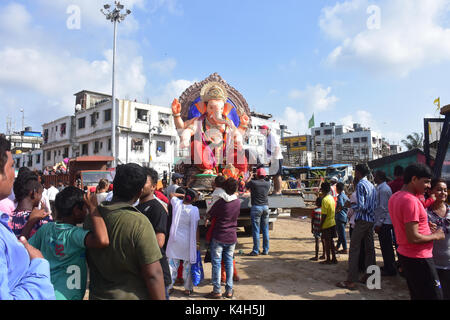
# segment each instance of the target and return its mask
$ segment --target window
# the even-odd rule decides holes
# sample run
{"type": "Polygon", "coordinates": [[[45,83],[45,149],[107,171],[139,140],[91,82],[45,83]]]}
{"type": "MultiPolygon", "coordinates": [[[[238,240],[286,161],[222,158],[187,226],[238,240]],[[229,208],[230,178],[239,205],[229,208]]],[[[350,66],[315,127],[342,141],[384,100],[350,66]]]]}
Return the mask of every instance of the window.
{"type": "Polygon", "coordinates": [[[316,141],[316,146],[321,146],[321,141],[316,141]]]}
{"type": "Polygon", "coordinates": [[[368,155],[368,149],[366,148],[362,148],[361,150],[361,154],[364,155],[368,155]]]}
{"type": "Polygon", "coordinates": [[[36,157],[36,164],[40,164],[41,155],[39,154],[37,154],[36,157]]]}
{"type": "Polygon", "coordinates": [[[111,139],[112,138],[108,139],[108,151],[111,151],[112,149],[112,144],[111,139]]]}
{"type": "Polygon", "coordinates": [[[366,137],[362,137],[361,140],[362,143],[367,143],[368,142],[368,138],[366,137]]]}
{"type": "Polygon", "coordinates": [[[79,119],[78,120],[78,129],[84,129],[85,127],[86,118],[84,117],[79,119]]]}
{"type": "Polygon", "coordinates": [[[61,154],[61,150],[58,150],[58,156],[62,155],[61,154]]]}
{"type": "Polygon", "coordinates": [[[332,129],[326,129],[324,132],[325,135],[331,135],[332,133],[332,129]]]}
{"type": "Polygon", "coordinates": [[[159,113],[159,118],[160,124],[164,126],[165,125],[169,125],[169,123],[170,115],[166,113],[159,113]]]}
{"type": "Polygon", "coordinates": [[[320,130],[316,130],[315,133],[316,136],[320,136],[321,135],[321,131],[320,130]]]}
{"type": "Polygon", "coordinates": [[[351,144],[351,139],[349,138],[347,139],[343,139],[343,144],[351,144]]]}
{"type": "Polygon", "coordinates": [[[143,139],[135,138],[133,138],[131,142],[131,150],[134,151],[143,151],[144,149],[143,143],[143,139]]]}
{"type": "Polygon", "coordinates": [[[69,149],[67,146],[65,149],[64,147],[64,152],[63,156],[64,158],[68,158],[69,156],[69,149]]]}
{"type": "Polygon", "coordinates": [[[111,109],[107,109],[109,110],[104,110],[104,122],[106,122],[111,121],[112,111],[111,109]]]}
{"type": "Polygon", "coordinates": [[[355,143],[360,143],[360,138],[354,138],[353,141],[355,143]]]}
{"type": "Polygon", "coordinates": [[[342,135],[343,133],[343,129],[341,128],[337,128],[335,129],[336,131],[336,135],[342,135]]]}
{"type": "Polygon", "coordinates": [[[99,153],[100,149],[100,141],[95,141],[94,144],[94,152],[95,154],[99,153]]]}
{"type": "Polygon", "coordinates": [[[88,149],[88,144],[83,144],[82,147],[82,155],[88,155],[88,151],[89,147],[88,149]]]}
{"type": "Polygon", "coordinates": [[[375,144],[377,143],[377,139],[376,138],[372,138],[372,143],[375,144]]]}
{"type": "Polygon", "coordinates": [[[65,135],[66,133],[66,123],[62,123],[64,124],[61,124],[61,136],[65,135]]]}
{"type": "Polygon", "coordinates": [[[28,157],[28,161],[27,165],[28,167],[32,167],[33,163],[33,156],[32,155],[28,157]]]}
{"type": "Polygon", "coordinates": [[[54,159],[56,160],[57,153],[58,152],[54,151],[54,159]]]}
{"type": "Polygon", "coordinates": [[[99,119],[99,113],[97,112],[95,112],[90,115],[91,121],[91,127],[95,127],[97,123],[98,117],[99,119]]]}
{"type": "Polygon", "coordinates": [[[136,109],[136,121],[139,122],[143,122],[147,123],[148,121],[148,110],[138,109],[136,109]]]}
{"type": "Polygon", "coordinates": [[[51,152],[49,151],[47,151],[46,154],[47,155],[46,160],[49,161],[51,160],[51,152]]]}
{"type": "Polygon", "coordinates": [[[293,145],[293,147],[299,147],[299,142],[294,142],[293,145]]]}
{"type": "Polygon", "coordinates": [[[158,152],[165,153],[166,151],[166,142],[162,141],[157,141],[156,149],[158,152]]]}
{"type": "Polygon", "coordinates": [[[325,142],[325,145],[332,145],[332,140],[329,140],[325,142]]]}
{"type": "Polygon", "coordinates": [[[44,143],[47,143],[48,141],[49,130],[47,129],[45,129],[44,132],[44,143]]]}

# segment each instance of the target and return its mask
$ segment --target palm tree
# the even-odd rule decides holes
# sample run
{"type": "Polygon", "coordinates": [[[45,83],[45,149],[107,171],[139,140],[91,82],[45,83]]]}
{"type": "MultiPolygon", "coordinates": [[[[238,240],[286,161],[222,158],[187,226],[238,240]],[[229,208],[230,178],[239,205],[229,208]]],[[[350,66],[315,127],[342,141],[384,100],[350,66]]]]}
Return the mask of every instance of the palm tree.
{"type": "Polygon", "coordinates": [[[419,134],[415,132],[407,136],[406,140],[402,140],[402,143],[407,147],[408,151],[415,149],[422,149],[423,147],[424,137],[423,133],[419,134]]]}

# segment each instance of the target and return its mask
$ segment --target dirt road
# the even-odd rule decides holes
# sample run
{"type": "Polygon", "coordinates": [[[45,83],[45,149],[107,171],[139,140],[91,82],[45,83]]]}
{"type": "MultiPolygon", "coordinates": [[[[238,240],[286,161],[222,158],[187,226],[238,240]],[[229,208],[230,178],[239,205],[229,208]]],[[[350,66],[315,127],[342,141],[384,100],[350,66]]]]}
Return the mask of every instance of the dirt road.
{"type": "MultiPolygon", "coordinates": [[[[234,299],[239,300],[365,300],[410,300],[405,280],[399,276],[392,278],[382,278],[381,285],[381,290],[369,290],[364,284],[358,284],[358,291],[351,291],[335,287],[335,283],[346,279],[348,260],[348,255],[338,255],[339,264],[328,266],[309,261],[314,254],[314,242],[310,230],[310,219],[282,217],[275,223],[274,230],[270,232],[270,256],[249,257],[245,255],[251,251],[252,245],[252,238],[243,234],[243,229],[238,234],[238,244],[236,248],[236,261],[241,281],[234,283],[235,295],[234,299]],[[245,254],[239,255],[240,250],[245,254]]],[[[212,291],[211,278],[211,263],[204,265],[205,279],[200,286],[195,288],[195,293],[190,297],[185,297],[182,292],[183,287],[175,286],[176,291],[170,298],[174,300],[205,300],[204,295],[212,291]]],[[[376,237],[375,244],[378,265],[383,265],[378,239],[376,237]]]]}

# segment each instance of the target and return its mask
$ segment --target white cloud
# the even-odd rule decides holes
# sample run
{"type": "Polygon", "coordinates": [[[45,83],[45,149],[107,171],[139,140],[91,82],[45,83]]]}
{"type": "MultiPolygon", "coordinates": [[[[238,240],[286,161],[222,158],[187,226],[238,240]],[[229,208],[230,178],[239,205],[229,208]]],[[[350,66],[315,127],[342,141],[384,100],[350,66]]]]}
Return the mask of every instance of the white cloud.
{"type": "Polygon", "coordinates": [[[16,37],[18,34],[22,34],[27,31],[29,25],[32,19],[29,13],[23,5],[16,3],[10,3],[0,11],[0,29],[7,30],[9,34],[14,34],[16,37]]]}
{"type": "Polygon", "coordinates": [[[183,15],[183,9],[178,0],[151,0],[149,4],[151,14],[152,13],[154,13],[162,8],[167,8],[167,11],[171,14],[181,16],[179,15],[183,15]]]}
{"type": "Polygon", "coordinates": [[[335,96],[331,95],[332,87],[323,88],[321,84],[314,86],[309,86],[304,90],[293,89],[289,94],[289,97],[294,100],[300,100],[306,108],[312,111],[316,111],[320,112],[332,108],[339,99],[335,96]]]}
{"type": "Polygon", "coordinates": [[[292,135],[303,134],[308,133],[308,123],[307,123],[309,119],[306,119],[305,115],[303,112],[295,110],[294,108],[287,106],[282,115],[278,117],[275,117],[275,120],[279,121],[280,123],[288,126],[288,130],[292,132],[292,135]]]}
{"type": "MultiPolygon", "coordinates": [[[[98,27],[111,28],[111,23],[108,22],[100,10],[103,9],[104,4],[109,4],[113,5],[115,1],[110,0],[60,0],[56,1],[52,0],[39,0],[39,3],[54,14],[59,14],[63,19],[67,19],[70,15],[66,11],[69,6],[74,5],[80,7],[81,21],[81,28],[98,27]]],[[[125,34],[133,33],[139,29],[139,22],[133,17],[133,11],[138,10],[145,10],[145,6],[146,0],[122,0],[120,1],[125,7],[125,9],[130,9],[132,12],[120,25],[119,32],[125,34]]]]}
{"type": "Polygon", "coordinates": [[[339,2],[333,7],[327,7],[323,9],[319,24],[323,32],[334,41],[338,39],[339,43],[328,56],[327,61],[331,66],[340,65],[358,67],[363,67],[371,72],[392,74],[402,77],[407,76],[412,71],[430,65],[450,60],[450,29],[442,26],[443,18],[450,8],[450,0],[423,1],[419,0],[381,0],[378,5],[381,11],[380,29],[369,30],[366,23],[370,16],[366,11],[369,5],[368,0],[353,0],[344,2],[339,2]]]}
{"type": "Polygon", "coordinates": [[[151,64],[150,63],[150,68],[156,71],[161,75],[166,76],[170,75],[175,68],[176,68],[177,62],[174,58],[167,58],[167,59],[160,61],[155,62],[151,64]]]}
{"type": "Polygon", "coordinates": [[[184,91],[193,84],[195,83],[195,79],[194,81],[180,79],[178,80],[174,80],[170,82],[164,86],[156,90],[156,94],[151,98],[151,103],[162,106],[171,106],[173,99],[175,98],[179,99],[179,98],[184,91]]]}

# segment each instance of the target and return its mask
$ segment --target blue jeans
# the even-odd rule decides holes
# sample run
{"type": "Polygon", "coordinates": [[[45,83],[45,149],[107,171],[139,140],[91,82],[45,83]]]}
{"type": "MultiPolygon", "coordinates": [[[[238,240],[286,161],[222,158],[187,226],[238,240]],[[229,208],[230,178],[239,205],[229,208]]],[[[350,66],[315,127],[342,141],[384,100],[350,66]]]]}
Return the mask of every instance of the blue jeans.
{"type": "Polygon", "coordinates": [[[226,244],[218,242],[214,239],[212,239],[210,247],[211,248],[212,276],[213,289],[214,293],[221,293],[221,266],[222,258],[223,256],[226,274],[226,292],[230,292],[233,288],[233,259],[236,243],[232,244],[226,244]]]}
{"type": "Polygon", "coordinates": [[[338,240],[336,246],[336,247],[338,250],[341,244],[343,246],[343,250],[347,250],[346,230],[346,223],[342,222],[343,221],[336,220],[336,227],[338,235],[338,240]]]}
{"type": "Polygon", "coordinates": [[[259,254],[260,236],[260,229],[261,227],[263,238],[263,253],[267,254],[269,251],[269,215],[270,211],[268,206],[252,206],[251,209],[252,234],[253,236],[253,252],[259,254]]]}

